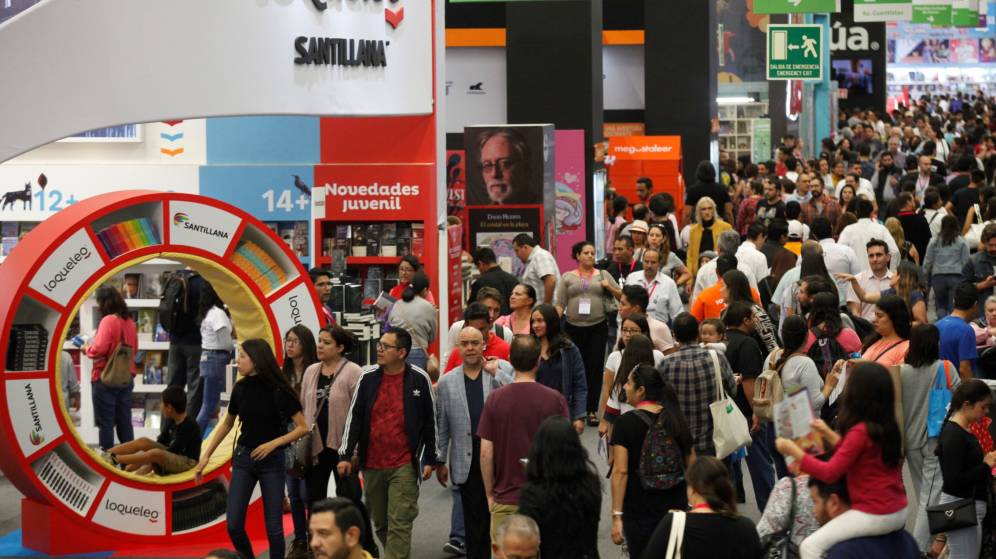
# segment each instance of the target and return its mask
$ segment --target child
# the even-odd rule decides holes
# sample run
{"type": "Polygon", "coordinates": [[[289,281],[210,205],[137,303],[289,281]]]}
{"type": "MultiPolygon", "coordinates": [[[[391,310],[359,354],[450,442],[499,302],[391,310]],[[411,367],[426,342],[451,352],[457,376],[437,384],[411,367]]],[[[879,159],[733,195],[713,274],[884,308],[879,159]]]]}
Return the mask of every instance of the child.
{"type": "Polygon", "coordinates": [[[715,318],[710,318],[702,321],[700,325],[699,341],[701,347],[712,349],[725,354],[726,348],[725,340],[726,338],[726,331],[725,326],[722,320],[715,318]]]}
{"type": "Polygon", "coordinates": [[[781,438],[776,439],[776,448],[782,454],[795,459],[790,469],[807,473],[825,483],[834,483],[846,474],[846,485],[852,502],[850,510],[836,517],[804,540],[800,546],[800,558],[805,559],[818,559],[837,543],[849,539],[884,535],[903,528],[906,522],[907,500],[902,477],[902,440],[894,409],[895,396],[892,379],[887,370],[877,363],[860,361],[851,370],[841,398],[837,424],[843,436],[839,435],[820,420],[813,421],[812,427],[835,451],[827,462],[808,454],[792,440],[781,438]]]}
{"type": "Polygon", "coordinates": [[[180,386],[169,386],[162,392],[160,408],[163,415],[171,421],[168,428],[154,441],[147,438],[141,438],[111,448],[108,452],[108,458],[115,466],[124,465],[126,470],[141,475],[148,475],[154,472],[159,475],[170,475],[193,469],[200,458],[202,435],[196,420],[186,414],[186,395],[180,386]]]}

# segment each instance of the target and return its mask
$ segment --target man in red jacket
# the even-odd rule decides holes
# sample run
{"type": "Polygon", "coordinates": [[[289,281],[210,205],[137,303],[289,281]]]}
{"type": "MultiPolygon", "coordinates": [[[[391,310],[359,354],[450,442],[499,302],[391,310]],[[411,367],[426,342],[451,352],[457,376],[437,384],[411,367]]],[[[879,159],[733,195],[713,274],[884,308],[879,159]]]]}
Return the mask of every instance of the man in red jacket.
{"type": "MultiPolygon", "coordinates": [[[[509,357],[509,344],[500,337],[494,334],[492,330],[493,323],[488,309],[483,303],[471,303],[466,309],[464,315],[465,326],[470,326],[480,330],[485,339],[486,346],[483,352],[483,357],[495,357],[507,361],[509,357]]],[[[443,370],[444,374],[461,365],[461,358],[458,351],[452,351],[443,370]]]]}

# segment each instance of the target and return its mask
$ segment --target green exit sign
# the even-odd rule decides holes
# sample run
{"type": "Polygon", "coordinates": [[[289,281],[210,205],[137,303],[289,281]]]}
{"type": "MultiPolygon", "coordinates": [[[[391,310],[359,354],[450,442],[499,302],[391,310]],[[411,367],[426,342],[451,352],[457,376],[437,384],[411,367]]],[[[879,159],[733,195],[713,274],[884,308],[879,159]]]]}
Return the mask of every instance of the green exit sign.
{"type": "Polygon", "coordinates": [[[832,13],[840,11],[839,0],[754,0],[753,11],[758,14],[776,14],[799,13],[832,13]]]}
{"type": "Polygon", "coordinates": [[[767,31],[767,80],[796,80],[821,81],[823,76],[823,55],[824,47],[823,26],[807,24],[769,24],[767,31]]]}

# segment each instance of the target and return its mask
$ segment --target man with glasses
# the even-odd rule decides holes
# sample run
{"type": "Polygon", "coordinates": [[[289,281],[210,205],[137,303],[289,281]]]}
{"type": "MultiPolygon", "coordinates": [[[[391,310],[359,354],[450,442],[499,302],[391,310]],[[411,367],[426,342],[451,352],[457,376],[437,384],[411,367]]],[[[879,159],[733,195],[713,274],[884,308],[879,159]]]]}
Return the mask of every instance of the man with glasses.
{"type": "Polygon", "coordinates": [[[384,334],[377,345],[377,365],[366,369],[358,384],[348,413],[337,470],[341,476],[349,476],[362,471],[364,475],[366,499],[377,535],[385,549],[385,557],[403,559],[410,557],[412,527],[418,512],[419,474],[425,481],[436,467],[435,406],[430,378],[425,371],[405,362],[412,347],[412,339],[408,332],[400,329],[384,334]]]}
{"type": "Polygon", "coordinates": [[[470,192],[470,203],[476,205],[542,204],[543,193],[540,185],[530,185],[532,152],[524,137],[512,128],[485,131],[479,138],[479,166],[481,173],[481,185],[470,192]]]}

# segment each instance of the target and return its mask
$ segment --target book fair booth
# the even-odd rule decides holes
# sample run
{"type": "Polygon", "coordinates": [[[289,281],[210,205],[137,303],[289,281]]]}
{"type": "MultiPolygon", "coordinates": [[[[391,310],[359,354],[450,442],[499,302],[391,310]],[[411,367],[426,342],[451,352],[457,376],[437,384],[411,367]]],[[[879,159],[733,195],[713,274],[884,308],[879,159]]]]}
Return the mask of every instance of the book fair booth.
{"type": "MultiPolygon", "coordinates": [[[[11,89],[0,111],[0,163],[81,131],[133,123],[159,135],[156,156],[170,163],[199,151],[207,154],[195,165],[169,167],[166,173],[110,172],[104,187],[76,190],[55,204],[50,196],[72,182],[65,168],[50,165],[38,173],[31,159],[0,167],[2,176],[29,175],[24,195],[11,200],[11,209],[40,222],[21,226],[0,267],[0,323],[5,361],[0,373],[0,469],[22,494],[21,513],[23,546],[50,555],[113,551],[132,555],[197,554],[226,543],[225,510],[233,434],[219,446],[201,484],[195,484],[192,472],[163,477],[137,476],[115,468],[100,458],[89,394],[89,365],[70,338],[93,331],[99,319],[91,295],[106,281],[123,277],[129,306],[140,323],[139,352],[147,357],[136,378],[134,414],[143,414],[135,436],[157,436],[156,400],[166,383],[163,373],[169,342],[155,326],[161,274],[188,267],[207,279],[229,307],[239,340],[263,338],[282,356],[283,333],[299,323],[316,331],[325,321],[307,267],[345,265],[363,281],[395,269],[403,253],[418,254],[439,295],[439,224],[445,213],[435,185],[444,184],[441,135],[437,128],[440,88],[435,78],[442,9],[425,1],[359,2],[351,0],[265,2],[180,0],[173,2],[94,0],[49,0],[2,24],[0,49],[21,54],[0,60],[0,72],[8,82],[32,85],[11,89]],[[299,137],[273,142],[302,147],[310,163],[278,171],[288,182],[286,190],[259,190],[217,146],[198,144],[195,119],[239,115],[302,115],[299,137]],[[310,237],[302,247],[290,246],[269,219],[294,206],[310,237]],[[67,408],[60,372],[69,360],[80,367],[82,405],[78,415],[67,408]],[[349,252],[340,263],[332,261],[342,225],[350,226],[349,252]],[[59,41],[35,41],[42,36],[59,36],[59,41]],[[260,203],[272,213],[254,211],[260,203]]],[[[252,538],[263,535],[258,492],[250,508],[248,529],[252,538]]],[[[268,133],[228,130],[230,141],[252,142],[268,133]]],[[[207,134],[219,139],[227,133],[209,122],[207,134]]],[[[240,165],[256,164],[251,153],[240,165]]]]}

